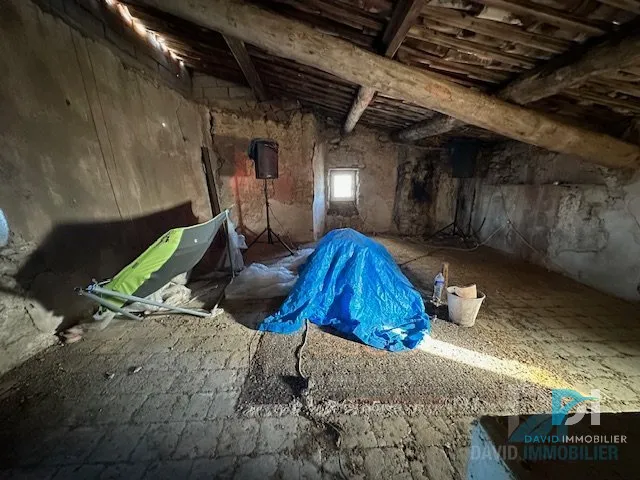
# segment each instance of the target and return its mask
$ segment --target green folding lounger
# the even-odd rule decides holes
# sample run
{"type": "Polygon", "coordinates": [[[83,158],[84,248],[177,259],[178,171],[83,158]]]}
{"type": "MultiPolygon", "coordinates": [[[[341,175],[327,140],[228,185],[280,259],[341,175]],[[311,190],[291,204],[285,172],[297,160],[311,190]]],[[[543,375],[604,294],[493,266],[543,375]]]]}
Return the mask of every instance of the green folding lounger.
{"type": "MultiPolygon", "coordinates": [[[[114,278],[101,282],[94,282],[85,288],[77,289],[78,293],[100,303],[99,313],[111,311],[136,320],[140,318],[124,308],[128,303],[137,302],[167,309],[168,312],[176,312],[205,317],[211,313],[202,310],[188,309],[169,305],[144,298],[156,292],[176,276],[189,271],[201,260],[221,227],[225,226],[224,231],[228,233],[229,210],[225,210],[214,218],[204,223],[188,227],[176,228],[170,230],[159,238],[136,259],[117,274],[114,278]]],[[[230,242],[227,237],[227,250],[231,261],[230,242]]],[[[231,273],[232,277],[235,271],[231,262],[231,273]]]]}

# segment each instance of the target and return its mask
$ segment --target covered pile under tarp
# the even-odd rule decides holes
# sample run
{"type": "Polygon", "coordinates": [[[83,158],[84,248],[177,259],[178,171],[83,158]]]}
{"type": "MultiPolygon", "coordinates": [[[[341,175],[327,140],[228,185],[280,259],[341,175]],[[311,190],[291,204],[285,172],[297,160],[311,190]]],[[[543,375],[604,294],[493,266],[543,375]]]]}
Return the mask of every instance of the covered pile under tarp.
{"type": "Polygon", "coordinates": [[[377,348],[395,351],[415,348],[429,332],[429,319],[420,294],[402,273],[391,256],[382,245],[351,229],[341,229],[330,232],[318,243],[317,248],[300,270],[300,278],[278,312],[264,320],[259,330],[282,333],[292,333],[301,328],[306,319],[318,325],[332,327],[348,337],[355,338],[366,344],[377,348]]]}

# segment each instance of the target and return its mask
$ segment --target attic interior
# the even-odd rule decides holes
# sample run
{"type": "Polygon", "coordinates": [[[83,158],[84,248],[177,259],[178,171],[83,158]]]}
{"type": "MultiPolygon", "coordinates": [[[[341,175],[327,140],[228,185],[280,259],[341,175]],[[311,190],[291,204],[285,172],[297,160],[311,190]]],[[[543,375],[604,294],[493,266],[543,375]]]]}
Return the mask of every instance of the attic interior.
{"type": "Polygon", "coordinates": [[[2,478],[261,478],[399,478],[420,479],[637,478],[636,450],[640,425],[640,0],[31,0],[4,0],[0,5],[0,347],[0,470],[2,478]]]}

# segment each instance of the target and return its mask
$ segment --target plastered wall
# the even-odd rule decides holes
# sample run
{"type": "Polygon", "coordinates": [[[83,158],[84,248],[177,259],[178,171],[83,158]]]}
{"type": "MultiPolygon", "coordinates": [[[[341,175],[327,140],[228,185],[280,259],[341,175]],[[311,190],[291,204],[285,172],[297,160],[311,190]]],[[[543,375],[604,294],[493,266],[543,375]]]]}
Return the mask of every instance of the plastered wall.
{"type": "Polygon", "coordinates": [[[636,172],[608,169],[587,163],[578,158],[554,153],[516,142],[508,142],[482,151],[478,168],[481,178],[466,181],[465,194],[470,203],[475,189],[475,200],[472,214],[473,226],[483,241],[498,231],[489,241],[488,245],[565,274],[605,292],[631,300],[640,300],[640,175],[636,172]],[[513,228],[503,228],[506,222],[512,222],[513,228]]]}
{"type": "Polygon", "coordinates": [[[378,233],[394,231],[393,214],[400,146],[389,141],[386,135],[359,125],[354,132],[341,139],[336,130],[330,130],[325,133],[326,145],[326,159],[325,163],[327,183],[329,178],[329,171],[334,168],[358,168],[359,184],[357,206],[357,211],[347,215],[331,209],[327,198],[327,209],[326,226],[327,230],[339,228],[353,228],[359,231],[369,233],[378,233]]]}
{"type": "Polygon", "coordinates": [[[4,75],[0,84],[0,207],[6,214],[11,232],[9,244],[0,251],[0,373],[54,341],[53,331],[64,321],[86,313],[88,307],[73,291],[73,287],[113,275],[167,229],[209,219],[211,212],[201,162],[200,146],[210,143],[208,111],[165,85],[159,79],[123,61],[106,43],[90,40],[56,16],[44,12],[31,1],[5,0],[0,5],[0,69],[4,75]]]}
{"type": "Polygon", "coordinates": [[[272,112],[271,106],[256,106],[252,112],[239,113],[232,110],[217,108],[211,109],[214,151],[218,167],[218,182],[222,208],[232,207],[232,217],[241,231],[250,239],[259,234],[266,226],[266,214],[264,194],[264,181],[255,178],[255,163],[246,155],[251,138],[270,138],[276,140],[279,146],[279,178],[267,181],[271,210],[271,226],[275,231],[296,244],[312,241],[316,238],[321,228],[317,222],[314,230],[314,186],[322,172],[316,163],[322,161],[317,149],[318,139],[318,127],[315,117],[309,113],[303,113],[297,108],[286,111],[285,121],[266,118],[262,109],[267,108],[272,112]]]}

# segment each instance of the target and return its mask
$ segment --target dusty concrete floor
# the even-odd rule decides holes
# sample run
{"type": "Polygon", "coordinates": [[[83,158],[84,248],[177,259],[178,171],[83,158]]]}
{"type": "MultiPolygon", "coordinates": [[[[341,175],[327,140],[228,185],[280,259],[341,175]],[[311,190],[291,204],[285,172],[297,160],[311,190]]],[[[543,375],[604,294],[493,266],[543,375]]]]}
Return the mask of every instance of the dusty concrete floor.
{"type": "Polygon", "coordinates": [[[148,319],[143,323],[117,322],[73,345],[50,348],[0,379],[0,478],[403,478],[426,479],[464,478],[471,423],[478,414],[550,411],[549,387],[570,386],[583,390],[602,389],[602,411],[638,410],[640,406],[640,327],[638,305],[626,303],[534,266],[512,262],[487,249],[471,253],[433,249],[399,239],[379,238],[400,264],[421,256],[402,269],[428,297],[432,279],[442,260],[450,261],[451,283],[475,282],[488,296],[474,329],[462,329],[439,319],[433,322],[433,340],[420,351],[393,355],[347,341],[311,327],[302,366],[312,380],[306,394],[297,398],[287,376],[295,376],[295,351],[302,337],[256,333],[255,326],[277,302],[229,302],[226,313],[210,320],[176,316],[148,319]],[[137,373],[128,372],[139,365],[143,368],[137,373]]]}

